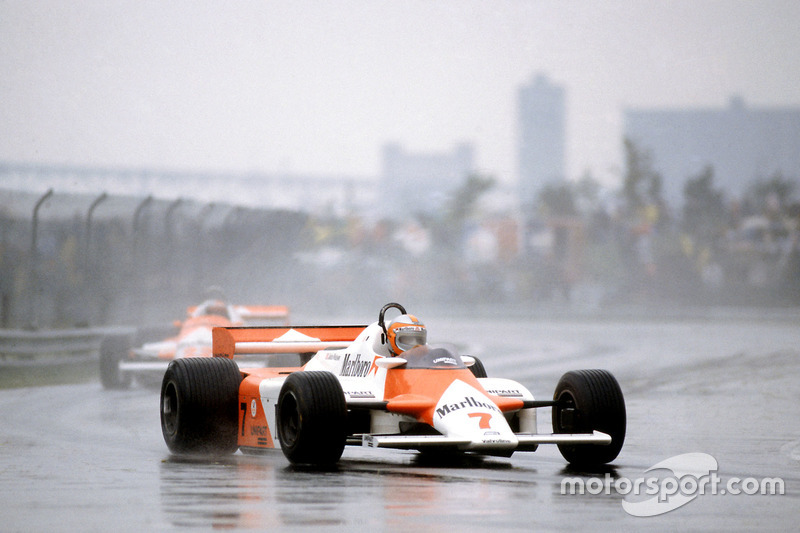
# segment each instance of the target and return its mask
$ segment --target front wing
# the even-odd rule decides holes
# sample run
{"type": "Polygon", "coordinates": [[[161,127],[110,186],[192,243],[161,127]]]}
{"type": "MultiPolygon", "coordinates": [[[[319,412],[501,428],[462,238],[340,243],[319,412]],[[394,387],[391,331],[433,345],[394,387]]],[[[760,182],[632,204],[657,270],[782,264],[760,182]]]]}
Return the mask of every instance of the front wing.
{"type": "MultiPolygon", "coordinates": [[[[439,435],[381,435],[363,434],[362,439],[362,445],[366,447],[378,447],[404,449],[414,449],[438,447],[456,447],[460,449],[466,449],[473,442],[468,439],[461,439],[439,435]]],[[[540,444],[611,444],[611,435],[594,430],[592,434],[514,434],[518,441],[515,451],[535,451],[540,444]]]]}

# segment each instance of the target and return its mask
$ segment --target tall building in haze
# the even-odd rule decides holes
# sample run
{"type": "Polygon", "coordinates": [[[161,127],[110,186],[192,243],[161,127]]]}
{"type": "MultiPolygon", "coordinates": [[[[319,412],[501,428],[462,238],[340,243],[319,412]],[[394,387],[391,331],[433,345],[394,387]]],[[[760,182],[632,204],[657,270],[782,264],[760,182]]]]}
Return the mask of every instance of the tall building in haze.
{"type": "Polygon", "coordinates": [[[740,198],[754,182],[780,174],[784,178],[796,181],[800,176],[800,107],[748,107],[740,97],[734,97],[727,108],[683,109],[629,109],[625,111],[625,136],[639,148],[650,153],[654,170],[662,174],[664,196],[668,203],[678,207],[684,203],[683,188],[687,180],[697,177],[707,166],[712,166],[715,186],[721,188],[728,198],[740,198]]]}
{"type": "Polygon", "coordinates": [[[530,83],[521,87],[518,92],[518,183],[520,203],[524,211],[528,211],[533,204],[539,191],[544,185],[565,179],[565,90],[562,86],[551,83],[543,73],[535,74],[530,83]]]}

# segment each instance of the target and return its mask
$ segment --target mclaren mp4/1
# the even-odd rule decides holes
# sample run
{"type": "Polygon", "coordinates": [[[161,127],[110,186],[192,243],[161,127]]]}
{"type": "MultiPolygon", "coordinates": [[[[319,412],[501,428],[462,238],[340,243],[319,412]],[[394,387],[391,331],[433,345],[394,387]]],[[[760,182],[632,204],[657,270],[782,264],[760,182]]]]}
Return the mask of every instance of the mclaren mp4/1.
{"type": "MultiPolygon", "coordinates": [[[[100,349],[100,377],[104,388],[111,389],[127,388],[134,378],[145,383],[159,384],[170,361],[180,358],[212,357],[212,331],[214,327],[250,324],[289,324],[289,308],[281,305],[233,305],[213,297],[198,305],[188,307],[186,318],[171,325],[141,328],[133,335],[112,335],[103,339],[100,349]]],[[[257,364],[254,360],[247,361],[243,358],[239,361],[251,365],[257,364]]]]}
{"type": "Polygon", "coordinates": [[[616,459],[625,438],[626,420],[625,403],[617,380],[605,370],[568,371],[557,384],[553,400],[538,401],[525,386],[513,380],[487,376],[480,359],[458,354],[452,346],[427,344],[425,325],[398,304],[390,303],[381,310],[377,322],[363,326],[252,327],[216,327],[213,331],[213,358],[182,358],[171,362],[162,380],[160,407],[162,433],[169,450],[176,454],[198,454],[255,453],[279,447],[291,463],[323,466],[337,463],[346,445],[426,451],[464,453],[508,457],[517,451],[535,451],[540,444],[556,444],[567,462],[586,465],[605,464],[616,459]],[[250,354],[313,354],[303,366],[242,369],[234,361],[234,356],[250,354]],[[552,433],[538,433],[536,411],[545,406],[552,409],[552,433]],[[384,314],[394,307],[402,315],[387,323],[384,314]]]}

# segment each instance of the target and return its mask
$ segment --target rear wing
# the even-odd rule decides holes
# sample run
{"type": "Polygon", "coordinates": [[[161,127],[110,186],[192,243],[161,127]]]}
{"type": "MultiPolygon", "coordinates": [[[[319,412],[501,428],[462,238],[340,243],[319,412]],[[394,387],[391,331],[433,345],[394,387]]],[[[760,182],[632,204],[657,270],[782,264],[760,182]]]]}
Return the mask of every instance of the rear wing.
{"type": "MultiPolygon", "coordinates": [[[[227,306],[235,315],[235,317],[230,317],[234,320],[241,319],[241,324],[246,325],[261,325],[265,326],[269,324],[288,326],[289,324],[290,311],[288,306],[280,305],[243,305],[235,304],[227,306]]],[[[193,305],[187,307],[187,316],[192,317],[199,306],[193,305]]]]}
{"type": "Polygon", "coordinates": [[[281,320],[283,325],[289,326],[289,307],[280,305],[233,305],[233,309],[237,313],[244,323],[250,323],[270,321],[275,324],[277,320],[281,320]]]}
{"type": "Polygon", "coordinates": [[[367,325],[356,325],[354,326],[308,326],[286,327],[275,326],[259,327],[215,327],[212,331],[214,357],[232,358],[238,354],[271,354],[312,353],[324,349],[335,349],[348,347],[364,330],[367,325]]]}

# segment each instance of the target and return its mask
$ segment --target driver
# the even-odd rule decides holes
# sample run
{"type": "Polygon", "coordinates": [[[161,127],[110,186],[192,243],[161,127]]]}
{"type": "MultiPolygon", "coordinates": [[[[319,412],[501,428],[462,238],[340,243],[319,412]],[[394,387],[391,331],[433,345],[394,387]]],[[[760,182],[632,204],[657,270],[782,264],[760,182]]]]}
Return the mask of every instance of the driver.
{"type": "Polygon", "coordinates": [[[193,315],[197,317],[202,316],[220,316],[229,319],[231,319],[227,306],[224,301],[216,299],[211,299],[205,301],[198,307],[193,315]]]}
{"type": "Polygon", "coordinates": [[[403,314],[392,320],[387,327],[387,336],[392,353],[396,356],[407,350],[417,346],[426,344],[427,334],[426,327],[415,315],[403,314]]]}

